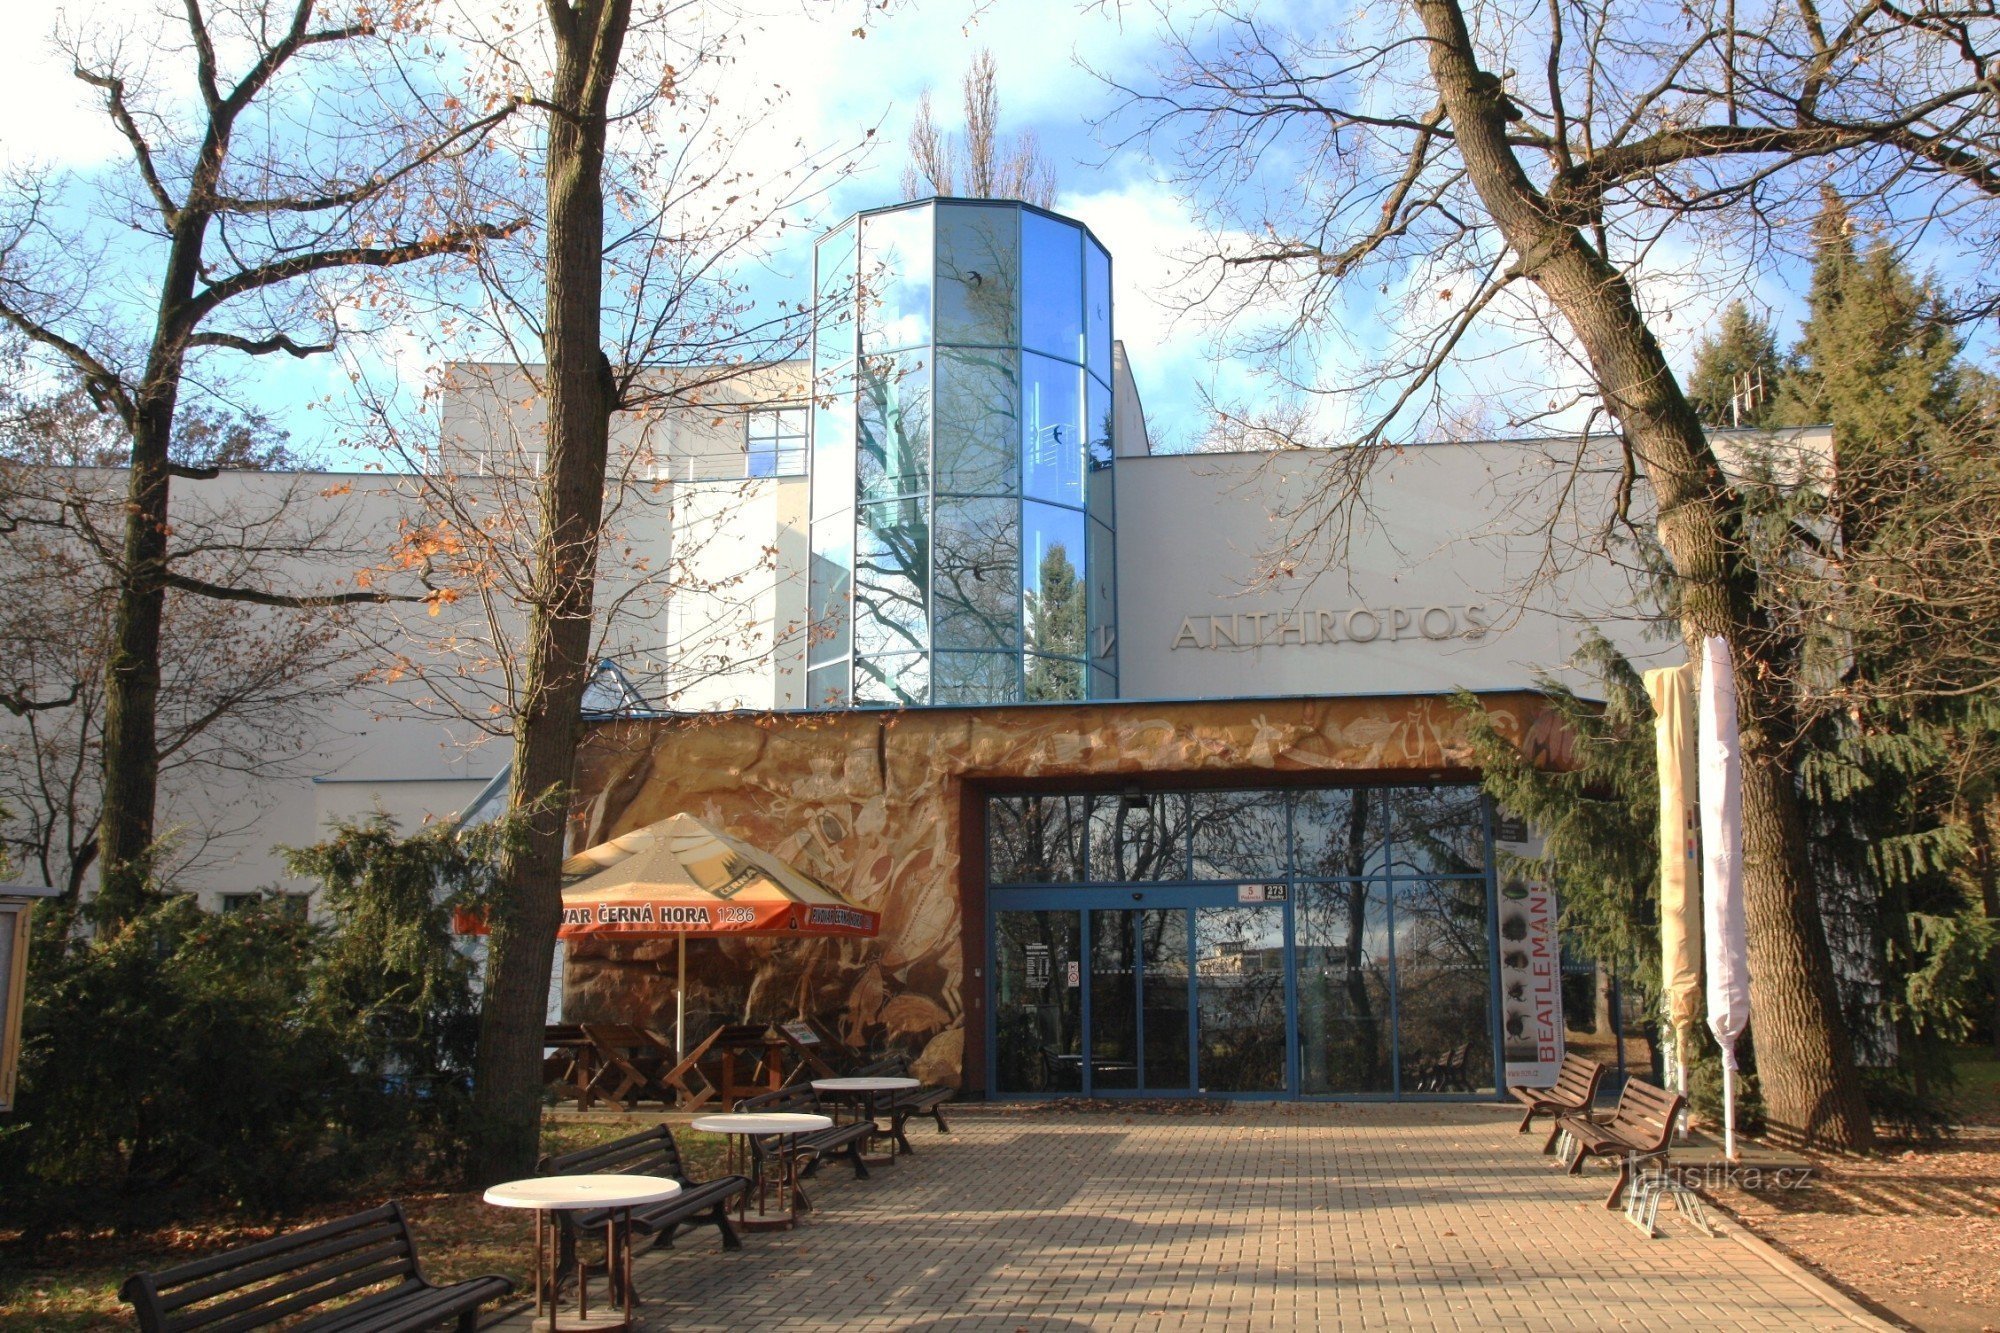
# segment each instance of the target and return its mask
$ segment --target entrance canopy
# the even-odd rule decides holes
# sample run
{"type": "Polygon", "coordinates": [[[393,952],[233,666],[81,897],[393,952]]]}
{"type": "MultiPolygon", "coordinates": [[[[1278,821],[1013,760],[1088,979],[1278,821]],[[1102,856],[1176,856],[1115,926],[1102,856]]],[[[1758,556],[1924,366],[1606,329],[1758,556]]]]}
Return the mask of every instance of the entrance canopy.
{"type": "Polygon", "coordinates": [[[594,939],[754,933],[871,937],[879,933],[880,914],[852,905],[828,887],[773,854],[751,846],[684,812],[573,855],[561,868],[573,881],[563,894],[562,939],[594,939]]]}

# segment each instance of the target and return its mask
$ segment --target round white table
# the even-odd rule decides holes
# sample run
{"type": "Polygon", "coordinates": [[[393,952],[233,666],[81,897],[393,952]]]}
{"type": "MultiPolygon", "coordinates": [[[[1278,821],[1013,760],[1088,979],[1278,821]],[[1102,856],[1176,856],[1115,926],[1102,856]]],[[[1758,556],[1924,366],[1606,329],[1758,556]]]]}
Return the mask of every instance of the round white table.
{"type": "Polygon", "coordinates": [[[482,1195],[490,1205],[535,1211],[535,1319],[550,1333],[614,1333],[632,1328],[634,1295],[632,1284],[629,1215],[632,1207],[668,1199],[681,1191],[681,1184],[668,1178],[625,1174],[592,1174],[530,1178],[493,1185],[482,1195]],[[615,1296],[622,1289],[623,1311],[607,1310],[593,1315],[588,1304],[587,1268],[579,1251],[574,1257],[579,1299],[574,1317],[560,1323],[558,1307],[561,1224],[548,1217],[551,1212],[597,1210],[612,1209],[606,1224],[606,1276],[615,1296]]]}
{"type": "Polygon", "coordinates": [[[918,1079],[899,1076],[870,1076],[866,1077],[838,1077],[813,1080],[811,1085],[815,1091],[855,1104],[878,1129],[875,1137],[891,1139],[891,1153],[867,1159],[871,1165],[892,1162],[896,1155],[912,1153],[904,1128],[907,1112],[898,1112],[892,1105],[887,1113],[890,1123],[886,1130],[880,1129],[878,1102],[884,1095],[911,1091],[923,1086],[918,1079]]]}
{"type": "Polygon", "coordinates": [[[757,1217],[748,1216],[748,1191],[738,1197],[739,1227],[753,1231],[789,1228],[795,1224],[799,1211],[812,1207],[799,1180],[797,1136],[833,1126],[832,1118],[822,1114],[787,1112],[736,1112],[699,1116],[691,1122],[692,1129],[730,1137],[730,1170],[750,1174],[756,1185],[757,1217]],[[782,1203],[782,1216],[769,1216],[768,1197],[775,1188],[782,1203]],[[760,1152],[754,1140],[775,1139],[775,1148],[760,1152]]]}

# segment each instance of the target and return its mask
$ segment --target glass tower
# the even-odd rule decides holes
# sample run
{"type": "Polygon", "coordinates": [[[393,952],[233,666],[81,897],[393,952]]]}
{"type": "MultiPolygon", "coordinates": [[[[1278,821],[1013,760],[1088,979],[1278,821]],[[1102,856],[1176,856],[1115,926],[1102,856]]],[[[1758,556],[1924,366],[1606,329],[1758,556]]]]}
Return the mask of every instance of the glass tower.
{"type": "Polygon", "coordinates": [[[816,248],[807,706],[996,703],[1115,697],[1116,688],[1110,257],[1082,225],[1028,205],[1006,201],[937,199],[860,214],[822,237],[816,248]]]}

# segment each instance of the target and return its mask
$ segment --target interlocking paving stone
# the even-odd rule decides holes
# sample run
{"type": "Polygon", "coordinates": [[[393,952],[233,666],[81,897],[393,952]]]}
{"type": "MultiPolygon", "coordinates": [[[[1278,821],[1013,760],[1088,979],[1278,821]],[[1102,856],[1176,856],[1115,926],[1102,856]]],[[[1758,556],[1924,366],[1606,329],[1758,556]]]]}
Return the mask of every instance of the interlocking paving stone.
{"type": "MultiPolygon", "coordinates": [[[[1243,1103],[1220,1116],[1025,1113],[1007,1108],[961,1108],[947,1137],[911,1124],[917,1152],[859,1182],[831,1162],[811,1186],[815,1207],[794,1231],[747,1235],[742,1252],[723,1253],[707,1228],[637,1261],[645,1327],[664,1330],[905,1330],[911,1333],[1060,1333],[1083,1328],[1178,1333],[1272,1328],[1601,1329],[1689,1326],[1788,1329],[1888,1327],[1730,1237],[1704,1238],[1666,1209],[1660,1239],[1650,1241],[1602,1203],[1608,1169],[1568,1178],[1537,1152],[1541,1135],[1518,1136],[1504,1107],[1243,1103]]],[[[524,1312],[499,1325],[511,1332],[529,1327],[524,1312]]]]}

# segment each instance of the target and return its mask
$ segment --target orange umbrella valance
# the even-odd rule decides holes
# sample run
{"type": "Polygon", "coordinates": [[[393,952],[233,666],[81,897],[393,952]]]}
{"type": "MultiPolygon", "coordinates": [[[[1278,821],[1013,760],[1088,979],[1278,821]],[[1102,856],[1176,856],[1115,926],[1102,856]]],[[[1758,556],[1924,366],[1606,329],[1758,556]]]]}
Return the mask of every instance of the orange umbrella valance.
{"type": "Polygon", "coordinates": [[[853,906],[825,885],[774,855],[744,843],[687,814],[679,814],[580,852],[561,867],[572,882],[563,895],[562,939],[755,933],[873,937],[880,929],[880,914],[853,906]]]}

